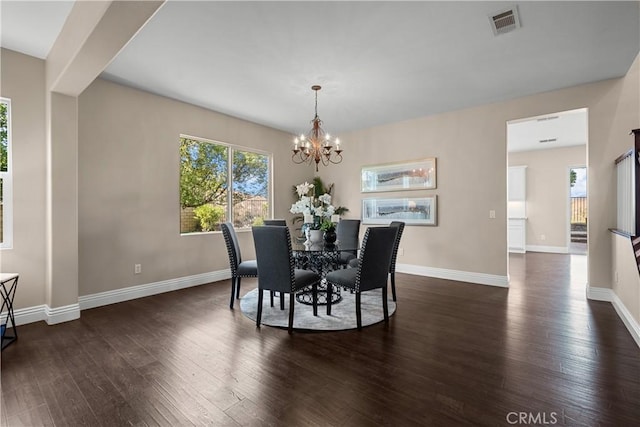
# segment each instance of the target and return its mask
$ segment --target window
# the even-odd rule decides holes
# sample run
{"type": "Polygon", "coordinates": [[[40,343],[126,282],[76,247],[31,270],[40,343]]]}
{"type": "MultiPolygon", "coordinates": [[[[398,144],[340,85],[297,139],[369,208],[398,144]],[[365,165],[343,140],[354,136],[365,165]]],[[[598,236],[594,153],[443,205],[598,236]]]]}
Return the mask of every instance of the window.
{"type": "Polygon", "coordinates": [[[270,154],[218,142],[185,136],[180,137],[180,233],[216,231],[220,230],[219,225],[231,218],[235,228],[245,228],[261,223],[264,218],[270,217],[271,205],[270,193],[271,161],[270,154]]]}
{"type": "Polygon", "coordinates": [[[12,181],[11,148],[11,116],[10,99],[0,98],[0,248],[12,248],[12,181]]]}

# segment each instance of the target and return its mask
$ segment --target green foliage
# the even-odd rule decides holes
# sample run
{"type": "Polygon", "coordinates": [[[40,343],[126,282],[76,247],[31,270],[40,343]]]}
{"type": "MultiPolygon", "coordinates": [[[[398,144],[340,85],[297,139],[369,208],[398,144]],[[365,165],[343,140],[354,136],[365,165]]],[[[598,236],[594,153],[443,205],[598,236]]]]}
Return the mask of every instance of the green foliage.
{"type": "Polygon", "coordinates": [[[226,203],[226,193],[228,188],[227,175],[227,148],[223,146],[185,138],[181,138],[180,151],[180,203],[182,207],[197,207],[209,203],[222,204],[226,203]]]}
{"type": "Polygon", "coordinates": [[[257,196],[268,197],[268,191],[269,176],[268,169],[268,156],[256,153],[234,150],[233,159],[233,167],[232,174],[234,194],[234,203],[235,203],[257,196]]]}
{"type": "Polygon", "coordinates": [[[330,218],[324,218],[320,226],[320,230],[325,231],[335,231],[335,224],[331,222],[330,218]]]}
{"type": "Polygon", "coordinates": [[[252,226],[263,226],[264,224],[264,218],[262,217],[254,217],[253,219],[252,226]]]}
{"type": "Polygon", "coordinates": [[[333,190],[334,184],[330,184],[329,186],[325,186],[321,178],[317,176],[315,176],[312,182],[314,186],[314,195],[315,197],[319,197],[324,194],[329,194],[331,195],[333,190]]]}
{"type": "Polygon", "coordinates": [[[571,169],[570,172],[570,187],[573,187],[575,184],[577,179],[577,175],[575,171],[576,170],[571,169]]]}
{"type": "MultiPolygon", "coordinates": [[[[180,201],[181,207],[196,207],[211,203],[224,206],[227,202],[227,192],[229,188],[228,169],[228,147],[222,145],[185,138],[180,138],[180,201]]],[[[268,197],[269,178],[268,167],[269,161],[266,155],[237,150],[233,150],[233,164],[231,172],[231,178],[233,182],[233,203],[236,204],[256,196],[268,197]]]]}
{"type": "Polygon", "coordinates": [[[8,165],[8,117],[7,104],[3,102],[0,102],[0,171],[7,171],[8,165]]]}
{"type": "Polygon", "coordinates": [[[195,217],[199,220],[202,231],[213,231],[223,220],[225,215],[225,211],[223,207],[218,205],[205,204],[197,207],[194,209],[194,213],[195,217]]]}

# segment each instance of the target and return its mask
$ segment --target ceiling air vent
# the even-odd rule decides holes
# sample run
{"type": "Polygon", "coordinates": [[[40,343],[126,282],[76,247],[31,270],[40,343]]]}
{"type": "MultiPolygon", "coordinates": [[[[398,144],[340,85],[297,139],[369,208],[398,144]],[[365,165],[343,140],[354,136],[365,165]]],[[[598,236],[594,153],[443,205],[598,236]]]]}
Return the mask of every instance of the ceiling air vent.
{"type": "Polygon", "coordinates": [[[504,34],[513,30],[520,27],[520,23],[518,14],[516,6],[496,13],[489,16],[489,17],[494,35],[504,34]]]}

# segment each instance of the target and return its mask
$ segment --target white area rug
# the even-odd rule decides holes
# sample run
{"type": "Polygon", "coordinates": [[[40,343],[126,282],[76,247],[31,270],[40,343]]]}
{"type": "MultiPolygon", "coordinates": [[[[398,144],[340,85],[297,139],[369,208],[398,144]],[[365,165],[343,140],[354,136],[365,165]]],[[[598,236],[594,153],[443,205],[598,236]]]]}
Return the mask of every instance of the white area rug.
{"type": "MultiPolygon", "coordinates": [[[[294,321],[293,328],[298,329],[328,331],[346,330],[357,328],[355,308],[355,294],[342,290],[342,301],[332,305],[332,316],[326,316],[326,305],[318,305],[318,316],[313,316],[313,309],[311,305],[302,304],[296,301],[294,312],[294,321]]],[[[381,288],[370,291],[363,292],[361,297],[362,327],[368,326],[383,321],[382,296],[381,288]]],[[[289,294],[285,294],[285,309],[280,311],[280,300],[278,295],[274,301],[274,307],[270,307],[269,296],[266,291],[263,297],[263,304],[261,324],[270,326],[283,327],[288,327],[289,305],[289,294]]],[[[240,305],[242,313],[255,322],[258,294],[258,289],[254,289],[241,298],[240,305]]],[[[396,312],[396,303],[389,299],[388,304],[389,317],[396,312]]]]}

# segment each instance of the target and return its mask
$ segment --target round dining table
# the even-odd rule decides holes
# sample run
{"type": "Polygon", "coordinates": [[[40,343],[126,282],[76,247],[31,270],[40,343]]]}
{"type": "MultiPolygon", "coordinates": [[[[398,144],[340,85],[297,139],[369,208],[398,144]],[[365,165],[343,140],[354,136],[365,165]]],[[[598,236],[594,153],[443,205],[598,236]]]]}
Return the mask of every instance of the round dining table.
{"type": "MultiPolygon", "coordinates": [[[[340,268],[338,261],[341,252],[349,251],[350,252],[357,251],[357,248],[347,247],[340,246],[339,241],[332,245],[323,243],[311,245],[306,245],[301,242],[292,242],[292,252],[295,262],[295,267],[298,268],[311,270],[321,275],[322,279],[321,283],[318,287],[318,305],[327,305],[327,283],[325,279],[326,274],[340,268]]],[[[298,302],[308,305],[312,305],[312,290],[309,288],[295,294],[298,302]]],[[[341,291],[338,287],[334,286],[332,290],[332,304],[336,304],[342,300],[341,291]]]]}

